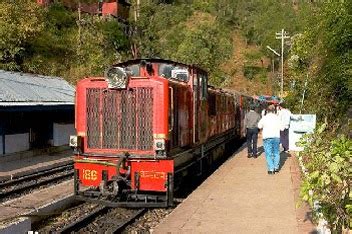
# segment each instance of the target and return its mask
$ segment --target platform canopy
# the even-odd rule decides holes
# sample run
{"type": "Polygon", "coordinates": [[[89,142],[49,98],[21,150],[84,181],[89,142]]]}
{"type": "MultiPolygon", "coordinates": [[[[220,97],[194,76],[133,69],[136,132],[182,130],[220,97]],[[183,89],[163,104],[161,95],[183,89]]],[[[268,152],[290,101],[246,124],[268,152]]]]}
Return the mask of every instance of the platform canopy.
{"type": "Polygon", "coordinates": [[[75,90],[73,86],[63,79],[58,77],[43,76],[39,75],[22,73],[0,70],[0,107],[30,106],[41,106],[74,105],[74,96],[75,90]]]}

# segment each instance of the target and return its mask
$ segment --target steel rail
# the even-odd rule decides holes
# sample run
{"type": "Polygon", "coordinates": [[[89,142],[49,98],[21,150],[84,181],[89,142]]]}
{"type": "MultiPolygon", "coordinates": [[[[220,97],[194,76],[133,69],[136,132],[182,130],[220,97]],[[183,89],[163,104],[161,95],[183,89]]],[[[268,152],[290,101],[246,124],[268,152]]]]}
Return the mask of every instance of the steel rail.
{"type": "Polygon", "coordinates": [[[109,209],[109,207],[105,206],[102,207],[97,209],[91,212],[87,215],[70,224],[66,226],[58,232],[64,234],[68,233],[75,232],[85,227],[90,223],[97,217],[101,214],[106,213],[109,209]]]}
{"type": "Polygon", "coordinates": [[[32,180],[36,178],[47,174],[51,174],[54,172],[55,172],[67,169],[72,169],[73,167],[73,163],[69,163],[69,164],[64,165],[53,168],[48,169],[40,171],[35,172],[27,175],[22,176],[18,176],[18,177],[13,179],[2,181],[0,183],[0,188],[4,187],[5,186],[9,186],[17,183],[22,182],[26,180],[32,180]]]}
{"type": "MultiPolygon", "coordinates": [[[[66,226],[59,231],[59,233],[64,234],[72,233],[73,232],[77,232],[81,229],[86,227],[96,219],[97,217],[106,213],[112,208],[107,206],[103,206],[103,207],[97,209],[91,212],[85,216],[70,224],[66,226]]],[[[139,217],[147,210],[143,208],[136,211],[132,216],[127,218],[127,220],[116,220],[115,224],[117,225],[113,228],[109,228],[105,233],[121,233],[126,227],[132,223],[139,217]]],[[[111,226],[111,222],[107,222],[108,225],[111,226]]]]}
{"type": "Polygon", "coordinates": [[[57,176],[41,180],[42,181],[38,181],[32,184],[26,184],[26,185],[11,189],[7,191],[1,191],[0,194],[0,198],[4,198],[5,197],[13,194],[22,192],[28,189],[35,188],[42,186],[42,185],[50,183],[73,175],[74,174],[73,170],[70,171],[64,174],[57,176]]]}
{"type": "Polygon", "coordinates": [[[119,234],[117,233],[122,233],[122,232],[127,226],[131,224],[138,218],[145,213],[147,209],[141,209],[139,210],[138,210],[127,220],[118,225],[117,227],[109,229],[106,233],[114,233],[119,234]]]}

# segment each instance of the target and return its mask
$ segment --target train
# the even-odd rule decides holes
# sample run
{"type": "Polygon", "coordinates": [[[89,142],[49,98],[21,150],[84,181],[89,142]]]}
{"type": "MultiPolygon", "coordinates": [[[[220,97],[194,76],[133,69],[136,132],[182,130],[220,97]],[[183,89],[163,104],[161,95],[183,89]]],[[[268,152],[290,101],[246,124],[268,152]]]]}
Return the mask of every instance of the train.
{"type": "Polygon", "coordinates": [[[113,65],[105,73],[104,77],[88,77],[79,81],[76,86],[75,107],[75,121],[76,135],[70,137],[70,145],[74,150],[74,195],[79,200],[97,202],[114,207],[165,207],[174,206],[174,194],[181,188],[184,181],[203,174],[210,168],[225,157],[225,153],[244,137],[243,118],[253,98],[236,92],[230,92],[208,85],[208,73],[200,67],[163,59],[136,59],[113,65]]]}

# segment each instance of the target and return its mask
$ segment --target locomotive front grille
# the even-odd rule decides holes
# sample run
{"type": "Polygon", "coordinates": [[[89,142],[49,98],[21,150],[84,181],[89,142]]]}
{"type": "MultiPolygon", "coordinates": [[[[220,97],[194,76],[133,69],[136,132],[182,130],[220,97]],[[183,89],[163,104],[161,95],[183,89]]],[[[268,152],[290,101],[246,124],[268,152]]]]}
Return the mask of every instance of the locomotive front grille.
{"type": "Polygon", "coordinates": [[[152,88],[135,88],[127,90],[99,89],[93,88],[87,90],[87,138],[88,148],[103,149],[153,150],[153,137],[152,133],[153,125],[153,92],[152,88]]]}

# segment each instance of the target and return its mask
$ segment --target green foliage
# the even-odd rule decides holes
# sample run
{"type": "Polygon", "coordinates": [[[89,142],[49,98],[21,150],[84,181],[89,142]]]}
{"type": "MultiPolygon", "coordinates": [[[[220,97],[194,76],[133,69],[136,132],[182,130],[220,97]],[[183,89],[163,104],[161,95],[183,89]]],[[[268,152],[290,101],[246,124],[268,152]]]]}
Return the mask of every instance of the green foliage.
{"type": "Polygon", "coordinates": [[[301,190],[302,198],[307,201],[313,206],[314,201],[319,201],[320,208],[314,214],[321,213],[328,222],[332,230],[336,233],[342,233],[343,228],[351,227],[351,167],[352,141],[343,135],[337,135],[338,131],[349,134],[350,128],[349,120],[344,117],[351,105],[352,97],[351,85],[352,77],[351,69],[352,65],[352,29],[351,25],[352,19],[352,1],[327,1],[316,5],[307,5],[300,13],[304,30],[292,37],[291,55],[288,61],[290,75],[295,82],[295,87],[286,99],[293,106],[295,110],[299,112],[302,94],[306,93],[302,112],[317,113],[319,120],[325,119],[329,122],[338,122],[343,127],[322,125],[315,134],[308,137],[304,143],[304,151],[300,154],[308,174],[304,179],[301,190]]]}
{"type": "Polygon", "coordinates": [[[244,66],[244,76],[248,79],[252,80],[253,79],[258,75],[263,74],[265,71],[265,69],[257,66],[244,66]]]}
{"type": "MultiPolygon", "coordinates": [[[[263,53],[272,58],[273,54],[266,49],[267,45],[279,51],[280,41],[275,38],[275,33],[284,28],[292,36],[291,45],[285,45],[285,59],[289,56],[285,70],[285,81],[290,80],[295,84],[286,99],[294,111],[300,111],[302,94],[306,94],[302,112],[317,113],[319,121],[325,118],[342,122],[347,118],[342,118],[351,106],[352,94],[352,1],[315,1],[308,3],[300,1],[295,7],[292,0],[276,0],[270,1],[252,0],[146,0],[141,2],[138,20],[131,22],[132,35],[126,36],[117,21],[84,14],[79,21],[77,12],[66,9],[57,1],[48,8],[42,8],[32,0],[0,1],[0,68],[51,75],[62,76],[73,83],[84,76],[102,75],[105,68],[116,62],[132,57],[129,51],[133,47],[133,56],[144,57],[160,57],[198,65],[209,71],[212,85],[221,85],[225,78],[234,74],[225,74],[220,67],[228,62],[233,52],[233,31],[240,31],[246,36],[248,44],[254,43],[262,47],[261,53],[245,53],[244,75],[253,81],[266,83],[266,69],[256,66],[263,53]]],[[[309,136],[303,144],[305,149],[301,156],[308,173],[302,186],[302,197],[312,205],[317,199],[320,203],[319,210],[329,222],[331,228],[339,232],[343,227],[352,226],[348,223],[352,211],[350,182],[352,141],[330,129],[329,133],[322,127],[313,135],[309,136]]],[[[93,0],[74,0],[74,4],[95,2],[93,0]]]]}
{"type": "Polygon", "coordinates": [[[326,1],[318,6],[312,5],[305,15],[306,21],[315,22],[320,23],[306,23],[304,31],[293,38],[293,43],[289,63],[293,78],[300,84],[293,95],[293,99],[297,99],[302,93],[306,88],[306,100],[303,111],[307,111],[317,113],[320,118],[326,117],[330,120],[339,119],[346,114],[352,100],[352,5],[351,1],[326,1]],[[309,82],[305,89],[303,85],[306,79],[309,82]]]}
{"type": "Polygon", "coordinates": [[[167,57],[176,60],[191,64],[196,64],[206,69],[211,72],[215,72],[224,58],[229,56],[231,51],[231,41],[225,36],[229,33],[214,18],[214,17],[208,14],[195,12],[187,21],[177,25],[167,32],[165,31],[161,41],[161,47],[166,48],[171,48],[168,50],[162,50],[160,53],[162,57],[167,57]]]}
{"type": "Polygon", "coordinates": [[[209,71],[211,75],[211,82],[214,84],[220,84],[223,80],[224,75],[219,68],[219,65],[227,59],[232,52],[232,44],[230,35],[231,31],[224,23],[216,14],[220,3],[216,1],[195,1],[191,4],[178,3],[172,4],[158,4],[152,1],[150,1],[142,5],[139,19],[136,24],[141,31],[134,40],[138,41],[140,57],[159,57],[171,59],[191,64],[196,64],[209,71]]]}
{"type": "Polygon", "coordinates": [[[75,56],[76,60],[72,63],[76,66],[78,71],[72,71],[79,73],[80,77],[87,76],[102,76],[106,68],[117,62],[119,62],[125,54],[124,49],[128,47],[126,36],[122,33],[122,29],[115,23],[117,22],[106,21],[97,17],[85,17],[85,23],[81,29],[81,40],[77,42],[76,49],[77,47],[77,53],[75,56]]]}
{"type": "Polygon", "coordinates": [[[263,56],[263,54],[257,51],[251,51],[253,52],[248,52],[244,54],[246,60],[250,62],[256,61],[260,60],[263,56]]]}
{"type": "Polygon", "coordinates": [[[0,69],[19,70],[19,65],[22,61],[23,57],[26,52],[26,44],[34,37],[43,30],[44,26],[43,19],[43,13],[37,4],[30,0],[19,0],[15,2],[11,1],[1,1],[0,4],[0,69]]]}
{"type": "Polygon", "coordinates": [[[78,14],[65,8],[62,4],[58,3],[51,4],[49,8],[42,8],[32,1],[21,0],[21,4],[12,2],[4,3],[0,3],[0,10],[4,20],[0,21],[0,32],[1,38],[0,43],[0,47],[4,49],[0,53],[0,66],[2,68],[49,75],[62,76],[68,80],[73,82],[85,76],[94,75],[102,75],[105,69],[112,64],[128,56],[129,43],[126,36],[118,23],[114,20],[83,14],[79,23],[78,20],[78,14]]]}
{"type": "Polygon", "coordinates": [[[76,52],[74,45],[76,40],[77,28],[74,15],[68,11],[60,4],[54,4],[44,12],[45,21],[43,21],[45,29],[42,31],[28,43],[26,57],[22,66],[22,70],[29,72],[46,74],[51,75],[58,75],[63,70],[70,66],[71,60],[67,58],[72,58],[76,52]]]}
{"type": "Polygon", "coordinates": [[[238,23],[238,19],[235,13],[236,8],[238,0],[193,0],[193,1],[192,5],[196,12],[197,11],[206,12],[211,14],[217,17],[219,22],[221,22],[226,26],[230,27],[234,27],[238,23]]]}
{"type": "Polygon", "coordinates": [[[163,42],[161,38],[165,32],[169,32],[171,27],[174,27],[183,22],[192,14],[192,9],[186,4],[181,4],[177,5],[171,4],[157,4],[152,1],[149,1],[142,5],[140,12],[140,16],[135,24],[139,31],[136,33],[134,39],[139,46],[139,57],[161,57],[160,52],[164,50],[170,50],[173,48],[164,48],[159,44],[163,42]]]}
{"type": "MultiPolygon", "coordinates": [[[[281,31],[282,28],[291,33],[296,32],[299,27],[299,23],[297,21],[297,16],[292,6],[292,1],[288,0],[280,1],[267,1],[257,0],[253,1],[239,0],[237,5],[236,14],[238,14],[240,19],[240,26],[249,43],[256,43],[263,46],[264,51],[266,51],[265,47],[269,45],[273,48],[280,48],[280,41],[275,38],[275,33],[281,31]]],[[[271,51],[266,53],[270,55],[271,51]]]]}
{"type": "Polygon", "coordinates": [[[123,30],[119,24],[118,24],[114,21],[101,21],[97,22],[97,27],[102,33],[105,37],[106,44],[104,44],[107,50],[106,53],[113,52],[108,50],[112,48],[116,49],[115,50],[115,54],[118,56],[119,52],[124,50],[129,46],[128,39],[124,33],[123,30]]]}
{"type": "MultiPolygon", "coordinates": [[[[275,33],[279,31],[283,28],[293,33],[300,27],[297,21],[298,16],[292,6],[292,1],[287,0],[283,1],[265,1],[257,0],[253,1],[235,0],[224,0],[156,1],[150,0],[144,2],[141,5],[140,15],[136,24],[139,30],[135,35],[133,40],[138,49],[139,57],[161,57],[174,59],[189,63],[195,63],[201,66],[210,72],[213,84],[220,84],[224,77],[231,74],[223,74],[219,66],[229,59],[230,54],[233,52],[232,31],[240,28],[247,37],[248,42],[258,43],[263,46],[263,53],[272,55],[265,48],[267,44],[275,48],[279,48],[280,41],[275,39],[275,33]]],[[[260,77],[266,77],[261,72],[260,77]]]]}
{"type": "Polygon", "coordinates": [[[301,187],[301,196],[303,200],[308,201],[311,206],[314,206],[315,202],[319,201],[319,205],[314,211],[315,217],[319,218],[319,214],[322,214],[324,218],[328,221],[331,230],[337,233],[342,233],[342,229],[347,227],[351,228],[350,218],[352,213],[351,192],[351,181],[352,169],[351,165],[352,155],[352,140],[343,135],[336,136],[326,129],[327,125],[323,123],[314,134],[309,135],[303,140],[301,144],[304,148],[304,152],[300,152],[299,156],[302,160],[307,174],[303,179],[303,183],[301,187]]]}

